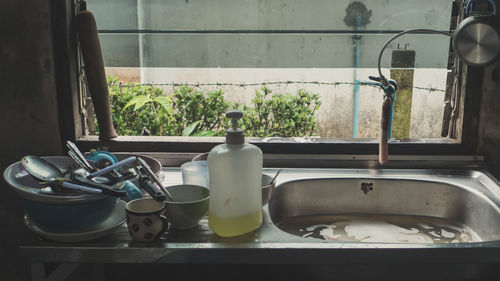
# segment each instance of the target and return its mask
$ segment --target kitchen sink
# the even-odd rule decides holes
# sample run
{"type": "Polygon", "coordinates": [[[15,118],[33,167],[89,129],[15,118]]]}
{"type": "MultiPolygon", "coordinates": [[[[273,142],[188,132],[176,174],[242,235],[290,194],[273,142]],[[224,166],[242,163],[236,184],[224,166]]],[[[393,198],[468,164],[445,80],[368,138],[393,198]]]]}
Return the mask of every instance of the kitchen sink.
{"type": "MultiPolygon", "coordinates": [[[[427,169],[285,168],[278,177],[276,187],[269,203],[263,206],[263,222],[259,229],[241,236],[223,238],[216,235],[209,229],[207,217],[202,218],[199,226],[188,230],[171,232],[155,243],[147,245],[131,241],[126,226],[101,240],[82,243],[56,244],[41,240],[21,246],[21,253],[37,264],[42,260],[55,263],[65,262],[134,263],[172,263],[176,269],[178,264],[204,264],[219,271],[233,265],[265,265],[265,270],[256,275],[281,279],[358,280],[498,280],[500,259],[500,189],[497,180],[486,171],[427,169]]],[[[180,168],[164,169],[166,182],[182,181],[180,168]]],[[[264,172],[272,176],[278,168],[264,168],[264,172]]],[[[234,277],[242,270],[236,266],[234,277]]],[[[254,267],[248,267],[252,272],[256,272],[254,267]]]]}
{"type": "Polygon", "coordinates": [[[483,242],[500,240],[500,189],[496,180],[486,173],[474,171],[403,170],[339,169],[337,170],[319,170],[303,173],[290,171],[276,188],[268,206],[269,217],[275,226],[285,232],[308,241],[321,240],[337,242],[372,243],[466,243],[483,242]]]}

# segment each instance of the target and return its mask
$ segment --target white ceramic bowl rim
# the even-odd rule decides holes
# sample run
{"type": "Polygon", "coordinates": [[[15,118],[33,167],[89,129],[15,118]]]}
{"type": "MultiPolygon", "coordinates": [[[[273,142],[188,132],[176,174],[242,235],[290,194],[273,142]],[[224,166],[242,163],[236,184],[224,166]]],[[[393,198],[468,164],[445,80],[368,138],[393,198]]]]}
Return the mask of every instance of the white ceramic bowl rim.
{"type": "MultiPolygon", "coordinates": [[[[202,202],[206,200],[209,200],[209,195],[208,195],[205,197],[197,200],[189,201],[174,201],[168,200],[170,199],[165,200],[165,203],[179,205],[184,205],[197,203],[202,202]]],[[[207,189],[205,190],[209,191],[209,189],[205,187],[199,185],[185,184],[181,184],[177,185],[167,186],[166,189],[168,190],[171,188],[180,188],[188,186],[192,186],[197,187],[201,189],[207,189]]]]}

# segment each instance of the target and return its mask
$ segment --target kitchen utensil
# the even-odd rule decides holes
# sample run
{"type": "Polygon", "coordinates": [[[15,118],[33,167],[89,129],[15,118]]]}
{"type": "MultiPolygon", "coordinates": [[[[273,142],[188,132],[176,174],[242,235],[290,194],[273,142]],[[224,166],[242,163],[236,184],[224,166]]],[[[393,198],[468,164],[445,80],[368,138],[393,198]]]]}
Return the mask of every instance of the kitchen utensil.
{"type": "Polygon", "coordinates": [[[108,186],[87,180],[79,176],[75,176],[76,183],[69,182],[70,179],[66,178],[64,174],[53,164],[42,158],[34,156],[26,156],[22,158],[22,164],[26,171],[36,178],[43,181],[51,184],[53,190],[57,191],[60,186],[69,189],[98,194],[104,194],[114,196],[121,197],[126,195],[125,191],[121,191],[115,190],[108,186]]]}
{"type": "Polygon", "coordinates": [[[276,179],[280,173],[281,173],[282,169],[279,169],[274,176],[270,181],[269,184],[274,183],[275,183],[276,179]]]}
{"type": "MultiPolygon", "coordinates": [[[[142,159],[148,166],[153,173],[157,178],[161,178],[162,174],[161,172],[162,170],[162,166],[161,162],[154,158],[144,155],[125,153],[124,153],[117,152],[112,154],[117,158],[118,161],[122,160],[131,156],[135,156],[138,158],[142,159]]],[[[118,172],[122,173],[126,172],[124,168],[120,168],[118,172]]]]}
{"type": "Polygon", "coordinates": [[[142,188],[156,200],[159,201],[164,201],[168,198],[167,197],[164,193],[157,189],[157,188],[153,182],[146,176],[141,176],[139,180],[139,184],[141,188],[142,188]]]}
{"type": "Polygon", "coordinates": [[[68,153],[80,166],[89,172],[92,172],[96,170],[87,160],[83,155],[76,145],[70,141],[67,141],[66,145],[69,150],[68,153]]]}
{"type": "Polygon", "coordinates": [[[150,168],[148,164],[142,159],[141,158],[137,158],[137,160],[140,165],[142,169],[141,170],[146,176],[150,178],[153,183],[159,188],[164,195],[166,195],[169,199],[174,200],[174,197],[164,188],[162,184],[150,168]]]}
{"type": "Polygon", "coordinates": [[[95,164],[98,169],[101,169],[105,167],[118,162],[119,161],[118,159],[113,153],[106,151],[92,149],[90,152],[85,154],[85,158],[88,160],[91,160],[97,163],[95,164]],[[102,159],[106,160],[110,163],[107,165],[102,165],[102,163],[100,168],[98,162],[98,161],[102,159]]]}
{"type": "Polygon", "coordinates": [[[132,157],[129,157],[116,163],[106,167],[100,170],[98,170],[88,175],[87,178],[91,179],[97,177],[101,176],[110,172],[117,168],[124,166],[129,165],[137,161],[139,159],[138,158],[134,156],[130,156],[132,157]]]}
{"type": "MultiPolygon", "coordinates": [[[[87,158],[90,158],[96,161],[96,166],[98,169],[102,169],[113,164],[118,162],[118,159],[111,153],[104,151],[93,151],[87,155],[87,158]]],[[[128,180],[124,182],[123,189],[126,191],[128,200],[132,200],[142,198],[142,193],[138,187],[132,181],[128,180]]],[[[117,177],[121,177],[121,174],[114,170],[113,172],[117,177]]]]}
{"type": "MultiPolygon", "coordinates": [[[[88,179],[84,177],[77,175],[73,177],[72,181],[77,184],[88,186],[87,188],[97,189],[98,192],[94,192],[96,193],[100,193],[113,196],[122,197],[127,195],[126,191],[124,190],[119,190],[115,189],[110,186],[94,181],[88,179]]],[[[62,184],[65,187],[66,182],[62,184]]]]}
{"type": "Polygon", "coordinates": [[[79,167],[83,169],[87,172],[89,171],[88,169],[83,162],[80,161],[80,160],[72,151],[68,151],[68,155],[72,158],[79,167]]]}
{"type": "Polygon", "coordinates": [[[60,171],[58,167],[42,158],[34,156],[26,156],[22,158],[21,163],[24,169],[31,175],[39,180],[47,182],[53,182],[58,180],[66,180],[65,175],[60,171]]]}
{"type": "MultiPolygon", "coordinates": [[[[98,169],[102,169],[113,164],[115,164],[108,159],[104,158],[100,158],[100,159],[96,161],[96,166],[98,169]]],[[[119,161],[114,162],[116,163],[117,162],[119,161]]]]}

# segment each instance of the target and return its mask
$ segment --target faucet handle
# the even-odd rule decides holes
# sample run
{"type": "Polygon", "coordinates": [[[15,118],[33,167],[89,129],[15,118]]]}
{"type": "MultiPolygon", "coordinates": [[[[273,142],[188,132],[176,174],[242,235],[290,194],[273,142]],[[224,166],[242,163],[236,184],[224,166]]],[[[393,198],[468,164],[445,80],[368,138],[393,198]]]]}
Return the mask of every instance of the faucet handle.
{"type": "Polygon", "coordinates": [[[381,83],[381,86],[384,87],[388,86],[389,84],[388,80],[382,75],[379,77],[373,76],[369,76],[369,79],[377,82],[381,83]]]}
{"type": "Polygon", "coordinates": [[[392,98],[397,89],[397,83],[395,80],[391,79],[388,80],[384,77],[369,76],[369,79],[374,81],[379,82],[374,84],[376,84],[382,88],[386,96],[390,96],[392,98]]]}
{"type": "Polygon", "coordinates": [[[371,80],[378,82],[381,82],[381,78],[380,77],[372,76],[367,77],[371,80]]]}

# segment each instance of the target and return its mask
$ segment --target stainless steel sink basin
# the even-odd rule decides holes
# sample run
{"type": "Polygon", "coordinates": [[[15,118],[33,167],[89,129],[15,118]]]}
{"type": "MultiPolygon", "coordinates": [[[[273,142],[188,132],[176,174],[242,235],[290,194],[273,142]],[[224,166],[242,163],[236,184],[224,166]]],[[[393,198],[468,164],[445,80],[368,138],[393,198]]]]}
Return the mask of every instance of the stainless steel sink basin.
{"type": "Polygon", "coordinates": [[[313,238],[342,242],[409,243],[455,243],[480,242],[500,240],[500,189],[495,179],[481,172],[469,171],[399,170],[350,170],[318,171],[300,176],[295,175],[295,179],[283,182],[277,186],[269,203],[268,210],[272,223],[285,232],[308,239],[313,238]]]}

